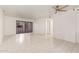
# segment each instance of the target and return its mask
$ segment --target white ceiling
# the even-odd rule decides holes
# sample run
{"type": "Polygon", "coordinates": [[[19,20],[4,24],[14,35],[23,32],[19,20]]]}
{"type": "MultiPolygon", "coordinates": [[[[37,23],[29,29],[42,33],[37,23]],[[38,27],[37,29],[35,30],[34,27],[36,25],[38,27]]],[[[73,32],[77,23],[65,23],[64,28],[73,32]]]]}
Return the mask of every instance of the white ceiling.
{"type": "MultiPolygon", "coordinates": [[[[54,13],[54,9],[52,9],[52,6],[54,7],[54,5],[4,5],[0,5],[0,9],[1,8],[5,11],[5,15],[16,16],[20,17],[33,18],[44,17],[48,17],[49,15],[54,13]],[[52,11],[52,12],[51,13],[51,11],[52,11]]],[[[78,5],[74,5],[76,6],[73,5],[71,6],[70,6],[67,8],[65,9],[69,9],[78,7],[78,5]]]]}

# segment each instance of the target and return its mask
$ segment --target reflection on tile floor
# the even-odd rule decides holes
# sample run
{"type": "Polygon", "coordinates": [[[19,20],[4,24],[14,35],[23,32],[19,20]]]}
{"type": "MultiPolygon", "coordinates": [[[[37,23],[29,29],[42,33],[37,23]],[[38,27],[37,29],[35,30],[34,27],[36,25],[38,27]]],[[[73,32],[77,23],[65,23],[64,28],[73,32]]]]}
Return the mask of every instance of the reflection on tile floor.
{"type": "Polygon", "coordinates": [[[14,36],[5,37],[2,44],[0,46],[0,52],[6,52],[4,53],[9,52],[20,53],[24,53],[28,52],[29,53],[34,53],[32,52],[37,53],[76,53],[74,52],[78,53],[79,51],[79,44],[77,44],[69,42],[63,40],[55,39],[48,37],[41,35],[43,36],[39,35],[27,34],[22,34],[14,36]]]}

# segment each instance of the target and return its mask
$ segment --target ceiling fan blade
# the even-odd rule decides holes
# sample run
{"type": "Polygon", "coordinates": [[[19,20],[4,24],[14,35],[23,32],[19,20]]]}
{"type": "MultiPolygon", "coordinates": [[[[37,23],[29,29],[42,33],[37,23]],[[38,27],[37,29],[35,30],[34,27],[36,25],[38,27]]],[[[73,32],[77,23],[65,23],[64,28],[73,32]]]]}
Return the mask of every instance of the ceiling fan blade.
{"type": "Polygon", "coordinates": [[[58,11],[63,11],[64,12],[68,10],[60,10],[58,11]]]}
{"type": "Polygon", "coordinates": [[[69,6],[67,5],[64,6],[58,9],[63,9],[69,6]]]}
{"type": "Polygon", "coordinates": [[[60,9],[56,9],[56,11],[68,11],[66,10],[60,9]]]}

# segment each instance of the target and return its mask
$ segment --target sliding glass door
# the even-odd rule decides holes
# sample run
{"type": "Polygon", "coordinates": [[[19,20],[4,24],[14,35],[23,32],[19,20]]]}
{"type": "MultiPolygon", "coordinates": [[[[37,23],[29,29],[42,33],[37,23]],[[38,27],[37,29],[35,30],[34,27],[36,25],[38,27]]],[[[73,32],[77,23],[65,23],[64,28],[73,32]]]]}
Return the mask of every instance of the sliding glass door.
{"type": "Polygon", "coordinates": [[[31,22],[26,22],[26,33],[33,32],[33,23],[31,22]]]}
{"type": "Polygon", "coordinates": [[[31,33],[33,30],[33,23],[32,22],[20,21],[16,21],[16,34],[27,33],[31,33]]]}

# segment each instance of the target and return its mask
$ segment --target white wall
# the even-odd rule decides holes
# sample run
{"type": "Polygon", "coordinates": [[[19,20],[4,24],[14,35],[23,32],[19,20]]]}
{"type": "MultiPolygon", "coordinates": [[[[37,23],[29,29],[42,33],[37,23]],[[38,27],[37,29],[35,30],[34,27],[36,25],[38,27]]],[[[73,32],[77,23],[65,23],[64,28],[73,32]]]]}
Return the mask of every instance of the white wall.
{"type": "Polygon", "coordinates": [[[4,21],[5,19],[5,32],[4,30],[5,34],[4,32],[5,36],[10,35],[15,35],[16,33],[16,17],[5,16],[4,21]]]}
{"type": "Polygon", "coordinates": [[[54,38],[60,39],[72,42],[75,42],[75,35],[76,27],[75,29],[76,25],[76,20],[75,22],[76,18],[75,15],[76,17],[75,11],[74,13],[71,9],[70,11],[63,13],[55,14],[54,17],[54,23],[53,21],[54,25],[54,38]]]}
{"type": "Polygon", "coordinates": [[[4,20],[5,24],[4,29],[5,27],[4,34],[5,36],[14,35],[16,35],[16,20],[26,21],[30,21],[33,22],[33,20],[31,19],[23,18],[17,17],[5,16],[4,15],[4,20]]]}
{"type": "MultiPolygon", "coordinates": [[[[35,28],[33,29],[35,34],[49,34],[53,34],[53,18],[38,18],[40,19],[36,19],[34,22],[34,26],[33,27],[35,28]]],[[[53,36],[54,35],[52,35],[52,36],[53,36]]]]}
{"type": "MultiPolygon", "coordinates": [[[[76,11],[76,35],[75,33],[76,38],[76,42],[79,43],[79,11],[76,11]]],[[[79,8],[78,7],[78,9],[79,9],[79,8]]]]}
{"type": "Polygon", "coordinates": [[[76,23],[76,42],[78,42],[79,44],[79,14],[77,12],[76,17],[77,17],[76,20],[77,18],[76,23]]]}
{"type": "Polygon", "coordinates": [[[0,43],[1,45],[4,35],[4,23],[3,14],[4,16],[2,9],[0,9],[0,43]]]}
{"type": "Polygon", "coordinates": [[[16,20],[25,21],[35,22],[34,21],[34,19],[26,18],[17,17],[16,20]]]}
{"type": "Polygon", "coordinates": [[[45,20],[43,19],[36,19],[34,22],[33,28],[34,27],[33,31],[34,33],[45,34],[45,20]]]}

